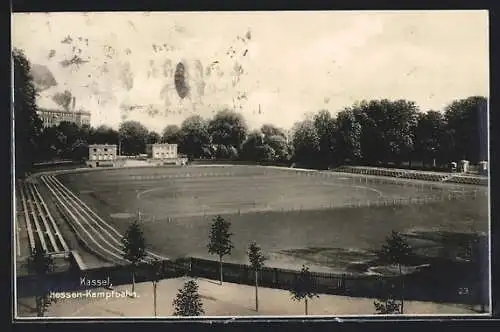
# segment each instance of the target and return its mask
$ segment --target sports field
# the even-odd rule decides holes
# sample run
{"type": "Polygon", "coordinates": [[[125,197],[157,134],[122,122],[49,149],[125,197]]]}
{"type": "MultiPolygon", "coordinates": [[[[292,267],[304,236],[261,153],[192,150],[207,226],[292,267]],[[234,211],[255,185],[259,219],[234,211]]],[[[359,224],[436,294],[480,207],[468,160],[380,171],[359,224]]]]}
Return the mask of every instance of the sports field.
{"type": "Polygon", "coordinates": [[[315,271],[345,271],[354,263],[370,259],[372,249],[378,249],[385,237],[393,230],[422,235],[413,237],[414,246],[436,251],[445,245],[439,239],[449,237],[449,233],[487,232],[488,218],[488,207],[486,198],[482,196],[472,199],[397,206],[363,206],[369,202],[440,194],[461,189],[445,184],[424,185],[409,181],[404,185],[334,173],[330,175],[308,175],[304,172],[250,166],[226,167],[140,168],[114,169],[59,175],[59,179],[102,217],[123,233],[139,211],[149,249],[170,258],[190,256],[216,259],[208,255],[206,247],[211,219],[214,215],[221,214],[232,222],[234,249],[226,261],[247,263],[246,248],[251,241],[257,241],[269,257],[268,266],[296,268],[306,262],[315,271]],[[360,203],[361,207],[341,207],[360,203]],[[434,240],[429,240],[430,233],[434,240]]]}

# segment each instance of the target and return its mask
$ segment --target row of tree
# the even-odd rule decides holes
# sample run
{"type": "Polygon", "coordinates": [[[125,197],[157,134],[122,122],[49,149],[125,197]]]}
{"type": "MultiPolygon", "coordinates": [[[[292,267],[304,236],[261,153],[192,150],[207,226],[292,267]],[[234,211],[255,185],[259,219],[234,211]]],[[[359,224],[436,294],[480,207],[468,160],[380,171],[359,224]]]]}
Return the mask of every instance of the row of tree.
{"type": "Polygon", "coordinates": [[[437,158],[437,163],[446,164],[451,161],[465,159],[476,163],[487,158],[487,100],[483,97],[472,97],[455,101],[446,107],[443,112],[433,111],[421,112],[414,102],[403,100],[390,101],[385,99],[360,102],[339,112],[335,118],[326,110],[321,111],[294,126],[292,139],[296,161],[309,161],[310,166],[340,164],[347,162],[370,164],[387,163],[392,162],[398,164],[405,162],[418,161],[430,164],[437,158]]]}
{"type": "Polygon", "coordinates": [[[476,163],[487,158],[487,123],[486,98],[473,97],[456,101],[447,107],[444,113],[435,111],[420,112],[414,103],[402,100],[397,101],[381,100],[360,103],[343,110],[333,117],[329,111],[323,110],[294,125],[292,132],[288,134],[285,130],[270,124],[263,125],[260,129],[248,132],[245,120],[241,114],[228,110],[219,111],[213,119],[207,120],[198,115],[188,117],[180,126],[168,125],[161,134],[149,130],[138,121],[128,121],[121,124],[118,131],[106,126],[95,128],[87,126],[80,127],[73,123],[63,122],[57,126],[43,129],[36,140],[40,159],[57,157],[79,159],[86,157],[88,144],[118,144],[124,155],[135,155],[145,152],[147,144],[163,142],[178,144],[179,151],[193,158],[210,158],[255,161],[296,162],[312,167],[325,167],[346,163],[362,164],[393,163],[400,164],[406,161],[421,161],[428,164],[446,164],[452,160],[466,159],[476,163]]]}
{"type": "Polygon", "coordinates": [[[285,131],[272,125],[263,125],[260,130],[251,132],[247,134],[245,121],[241,115],[226,109],[218,113],[214,119],[207,121],[199,116],[192,116],[186,119],[180,126],[168,124],[161,134],[151,131],[137,121],[127,121],[122,123],[117,131],[105,125],[94,128],[86,125],[80,126],[74,123],[66,122],[42,130],[35,143],[38,160],[51,160],[59,158],[80,160],[88,156],[88,144],[116,144],[120,149],[121,155],[135,155],[145,153],[147,144],[162,143],[169,143],[178,144],[179,152],[195,158],[242,159],[252,161],[284,161],[290,159],[291,153],[285,131]]]}
{"type": "Polygon", "coordinates": [[[340,111],[335,117],[327,110],[322,110],[295,124],[290,133],[269,123],[258,130],[250,130],[241,114],[227,109],[220,111],[210,120],[197,115],[187,117],[180,126],[168,124],[161,134],[149,130],[137,121],[128,121],[121,124],[118,131],[106,126],[95,128],[87,126],[80,127],[71,123],[62,123],[55,127],[42,129],[42,124],[37,115],[36,92],[30,70],[30,64],[21,51],[13,50],[14,74],[14,97],[16,156],[16,172],[21,175],[28,171],[34,162],[57,158],[83,159],[88,154],[88,144],[118,144],[122,154],[129,155],[144,153],[147,143],[165,142],[178,144],[180,152],[186,154],[191,158],[213,158],[255,161],[291,161],[310,167],[324,167],[345,163],[362,164],[397,163],[420,161],[429,164],[443,164],[463,159],[469,160],[473,163],[487,159],[488,152],[487,139],[487,98],[476,96],[454,101],[441,111],[432,110],[423,113],[414,102],[403,100],[380,100],[362,101],[340,111]]]}
{"type": "MultiPolygon", "coordinates": [[[[384,298],[375,300],[374,304],[376,312],[380,314],[393,314],[404,313],[404,302],[403,291],[404,287],[402,266],[409,264],[413,255],[411,248],[399,233],[392,232],[378,252],[379,259],[382,263],[396,265],[399,270],[400,279],[399,292],[399,298],[392,293],[388,293],[384,298]]],[[[231,239],[233,235],[230,231],[231,222],[220,216],[215,216],[211,225],[207,247],[209,253],[217,256],[220,264],[220,285],[223,286],[223,258],[229,255],[234,247],[231,239]]],[[[130,224],[122,240],[123,257],[131,263],[132,295],[135,295],[135,276],[138,265],[146,256],[146,243],[140,223],[136,220],[130,224]]],[[[174,315],[179,316],[196,316],[203,315],[204,311],[196,280],[188,280],[173,299],[174,315]]],[[[308,315],[308,300],[319,297],[314,279],[308,267],[303,265],[299,275],[292,284],[290,290],[292,299],[296,301],[304,301],[305,315],[308,315]]],[[[259,273],[265,265],[266,257],[257,243],[253,242],[249,244],[247,252],[249,263],[255,274],[255,311],[259,311],[258,285],[259,273]]],[[[45,275],[53,270],[54,266],[52,258],[40,248],[36,248],[33,253],[29,264],[31,271],[38,275],[45,275]]],[[[157,286],[162,278],[162,261],[154,260],[149,263],[150,278],[153,286],[153,298],[154,316],[157,317],[157,286]]],[[[49,290],[36,297],[36,304],[38,316],[43,316],[50,306],[55,300],[49,296],[49,290]]]]}

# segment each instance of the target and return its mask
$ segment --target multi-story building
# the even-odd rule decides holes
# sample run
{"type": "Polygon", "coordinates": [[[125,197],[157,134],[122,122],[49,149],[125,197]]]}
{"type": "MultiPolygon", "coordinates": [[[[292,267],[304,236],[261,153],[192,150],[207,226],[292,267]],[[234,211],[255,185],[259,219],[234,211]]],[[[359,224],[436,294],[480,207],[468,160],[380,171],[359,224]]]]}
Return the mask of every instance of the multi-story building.
{"type": "Polygon", "coordinates": [[[160,143],[156,144],[148,144],[146,147],[146,152],[148,157],[153,164],[158,165],[174,164],[179,165],[185,165],[187,162],[187,158],[184,156],[178,154],[178,148],[177,144],[160,143]]]}
{"type": "Polygon", "coordinates": [[[147,147],[147,151],[146,151],[149,158],[158,160],[173,159],[177,159],[178,155],[177,154],[177,144],[162,143],[158,143],[156,144],[148,144],[147,147]]]}
{"type": "Polygon", "coordinates": [[[110,166],[114,166],[117,160],[117,145],[113,144],[98,144],[94,145],[89,145],[89,158],[87,163],[89,167],[110,166]]]}
{"type": "Polygon", "coordinates": [[[37,113],[43,123],[43,127],[47,127],[56,126],[63,122],[71,122],[76,124],[80,126],[85,125],[90,125],[91,113],[87,111],[81,110],[76,110],[75,103],[76,105],[75,98],[73,97],[71,109],[59,109],[55,107],[51,108],[47,108],[42,106],[39,109],[37,113]]]}

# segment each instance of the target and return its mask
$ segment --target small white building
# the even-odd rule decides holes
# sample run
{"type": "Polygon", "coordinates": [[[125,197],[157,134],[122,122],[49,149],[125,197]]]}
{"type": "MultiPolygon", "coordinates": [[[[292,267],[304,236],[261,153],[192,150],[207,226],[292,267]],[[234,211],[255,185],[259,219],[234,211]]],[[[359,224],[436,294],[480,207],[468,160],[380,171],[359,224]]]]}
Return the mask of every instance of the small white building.
{"type": "Polygon", "coordinates": [[[177,144],[161,143],[155,144],[149,144],[147,147],[147,154],[150,159],[157,160],[176,160],[178,157],[177,144]]]}
{"type": "Polygon", "coordinates": [[[89,145],[89,159],[87,163],[89,167],[110,166],[114,166],[117,159],[117,145],[113,144],[97,144],[93,145],[89,145]]]}

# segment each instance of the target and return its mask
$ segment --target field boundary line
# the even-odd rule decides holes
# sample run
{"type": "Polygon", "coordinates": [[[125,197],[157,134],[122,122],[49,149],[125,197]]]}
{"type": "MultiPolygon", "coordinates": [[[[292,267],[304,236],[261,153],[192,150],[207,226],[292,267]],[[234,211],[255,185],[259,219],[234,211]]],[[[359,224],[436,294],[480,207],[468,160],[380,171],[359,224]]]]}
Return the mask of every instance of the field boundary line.
{"type": "Polygon", "coordinates": [[[36,232],[38,234],[38,238],[40,241],[41,246],[44,251],[48,252],[48,248],[46,243],[45,238],[37,217],[33,202],[29,195],[29,191],[27,187],[27,185],[25,185],[23,189],[24,189],[26,197],[27,197],[27,201],[34,224],[35,224],[36,232]]]}
{"type": "Polygon", "coordinates": [[[43,198],[38,190],[39,189],[35,186],[34,185],[34,189],[41,203],[44,207],[47,214],[56,233],[56,235],[60,241],[63,248],[63,251],[70,251],[69,247],[66,242],[62,234],[49,209],[46,204],[43,200],[43,198]]]}
{"type": "Polygon", "coordinates": [[[26,228],[27,230],[30,247],[30,251],[33,251],[35,248],[35,240],[33,231],[30,218],[29,216],[27,204],[25,194],[24,196],[23,187],[21,186],[25,185],[21,182],[19,182],[19,192],[21,200],[23,207],[25,218],[26,228]]]}
{"type": "MultiPolygon", "coordinates": [[[[106,233],[109,237],[116,245],[110,243],[107,241],[109,245],[117,249],[116,244],[117,246],[121,245],[120,241],[110,234],[110,232],[103,227],[105,227],[112,231],[120,239],[123,235],[112,226],[105,221],[94,211],[84,202],[78,197],[58,179],[54,176],[50,176],[51,181],[58,187],[61,188],[60,191],[66,193],[73,201],[88,218],[93,219],[95,224],[106,233]]],[[[161,259],[168,260],[169,258],[159,255],[148,250],[147,254],[157,259],[161,259]]]]}
{"type": "Polygon", "coordinates": [[[51,244],[55,252],[59,252],[59,246],[58,246],[55,238],[54,235],[51,230],[48,222],[44,214],[45,214],[43,210],[41,205],[37,199],[35,192],[33,189],[34,184],[30,183],[32,184],[28,184],[30,193],[35,205],[39,215],[42,220],[43,225],[45,228],[45,232],[49,238],[51,244]]]}
{"type": "MultiPolygon", "coordinates": [[[[76,223],[82,230],[90,239],[94,244],[104,252],[112,256],[113,257],[118,258],[118,261],[125,261],[122,257],[115,253],[105,248],[93,237],[79,220],[73,212],[62,202],[61,198],[57,195],[55,191],[48,183],[45,178],[41,178],[46,184],[46,185],[61,205],[70,215],[76,223]]],[[[81,219],[86,219],[78,212],[75,208],[75,213],[80,215],[81,219]]],[[[56,188],[56,189],[59,193],[61,191],[56,188]]],[[[106,244],[106,240],[104,240],[105,242],[106,244]]]]}

